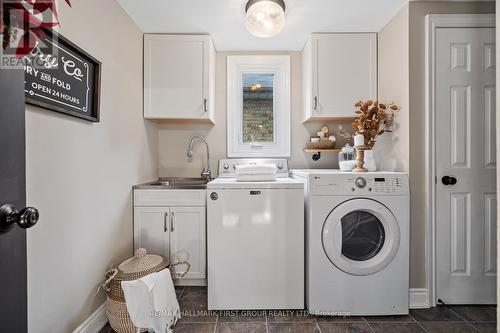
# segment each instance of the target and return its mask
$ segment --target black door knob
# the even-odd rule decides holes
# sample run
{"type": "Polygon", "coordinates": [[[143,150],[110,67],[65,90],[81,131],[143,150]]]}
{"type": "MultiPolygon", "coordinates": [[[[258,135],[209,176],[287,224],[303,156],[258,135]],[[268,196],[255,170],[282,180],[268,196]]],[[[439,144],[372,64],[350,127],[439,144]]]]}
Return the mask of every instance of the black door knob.
{"type": "Polygon", "coordinates": [[[457,179],[455,177],[449,176],[445,176],[443,177],[442,178],[442,183],[445,185],[453,185],[457,184],[457,179]]]}
{"type": "Polygon", "coordinates": [[[32,207],[27,207],[23,209],[19,212],[14,206],[9,204],[6,204],[0,207],[0,229],[6,230],[10,228],[13,224],[16,224],[22,228],[26,229],[35,226],[39,219],[39,213],[37,209],[32,207]]]}
{"type": "Polygon", "coordinates": [[[39,212],[36,208],[32,207],[27,207],[22,210],[21,211],[19,215],[19,219],[17,222],[20,227],[25,228],[25,229],[30,228],[37,224],[37,223],[39,219],[39,212]]]}

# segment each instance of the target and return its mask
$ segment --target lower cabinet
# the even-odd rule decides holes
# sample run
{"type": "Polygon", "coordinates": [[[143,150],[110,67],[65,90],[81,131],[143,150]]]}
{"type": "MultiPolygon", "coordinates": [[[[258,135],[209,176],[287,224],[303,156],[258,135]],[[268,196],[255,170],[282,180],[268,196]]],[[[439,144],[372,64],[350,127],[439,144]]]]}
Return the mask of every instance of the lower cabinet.
{"type": "MultiPolygon", "coordinates": [[[[148,253],[159,254],[169,258],[171,263],[175,263],[181,261],[185,261],[189,262],[191,266],[189,272],[182,278],[175,281],[177,285],[206,285],[206,207],[156,207],[134,206],[134,249],[141,248],[147,249],[148,253]]],[[[183,265],[174,266],[174,271],[181,273],[185,271],[187,267],[183,265]]]]}
{"type": "Polygon", "coordinates": [[[134,251],[140,248],[146,248],[148,253],[162,255],[170,260],[170,243],[169,220],[170,208],[166,207],[134,207],[134,251]]]}

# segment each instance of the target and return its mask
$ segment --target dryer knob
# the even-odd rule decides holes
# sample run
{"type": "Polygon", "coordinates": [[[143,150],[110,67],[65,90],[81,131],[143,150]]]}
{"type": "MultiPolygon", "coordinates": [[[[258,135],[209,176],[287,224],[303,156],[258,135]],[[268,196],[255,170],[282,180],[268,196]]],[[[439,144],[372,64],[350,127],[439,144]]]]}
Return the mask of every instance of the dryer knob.
{"type": "Polygon", "coordinates": [[[367,182],[365,178],[359,177],[355,179],[355,183],[356,187],[360,188],[364,188],[367,184],[367,182]]]}

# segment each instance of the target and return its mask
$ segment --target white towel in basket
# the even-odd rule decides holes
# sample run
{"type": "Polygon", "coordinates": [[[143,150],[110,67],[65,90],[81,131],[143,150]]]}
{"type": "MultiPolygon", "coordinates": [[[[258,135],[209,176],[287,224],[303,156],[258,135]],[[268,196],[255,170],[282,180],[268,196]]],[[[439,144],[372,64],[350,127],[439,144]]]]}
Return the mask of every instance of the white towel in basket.
{"type": "Polygon", "coordinates": [[[171,328],[181,317],[180,310],[169,269],[165,269],[157,273],[153,273],[133,281],[122,281],[121,285],[124,292],[127,310],[134,326],[138,328],[149,329],[157,333],[173,332],[171,328]]]}

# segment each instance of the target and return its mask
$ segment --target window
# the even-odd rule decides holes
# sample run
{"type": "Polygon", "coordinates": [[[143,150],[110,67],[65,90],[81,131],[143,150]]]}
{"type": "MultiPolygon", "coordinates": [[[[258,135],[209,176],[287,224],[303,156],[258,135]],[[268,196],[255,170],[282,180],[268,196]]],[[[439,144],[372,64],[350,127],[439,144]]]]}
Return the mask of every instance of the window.
{"type": "Polygon", "coordinates": [[[228,157],[290,157],[290,58],[286,56],[229,56],[227,60],[227,125],[228,157]]]}
{"type": "Polygon", "coordinates": [[[271,143],[275,143],[274,122],[274,74],[259,74],[243,73],[243,116],[242,123],[243,143],[252,143],[256,142],[271,143]]]}

